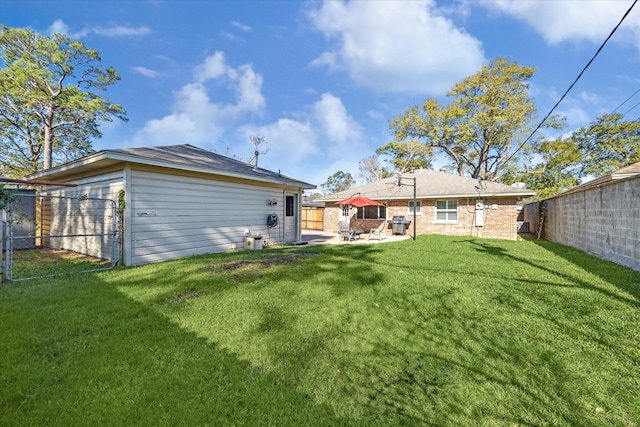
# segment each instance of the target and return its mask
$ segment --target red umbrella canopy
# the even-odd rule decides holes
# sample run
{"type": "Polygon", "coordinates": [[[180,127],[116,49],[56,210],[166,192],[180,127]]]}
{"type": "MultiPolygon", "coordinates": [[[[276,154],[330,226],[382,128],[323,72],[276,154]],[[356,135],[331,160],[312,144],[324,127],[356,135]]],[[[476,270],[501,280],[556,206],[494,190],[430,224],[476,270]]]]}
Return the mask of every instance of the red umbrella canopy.
{"type": "Polygon", "coordinates": [[[346,199],[336,202],[336,204],[343,205],[350,205],[358,207],[371,206],[384,206],[384,204],[368,198],[360,194],[356,194],[346,199]]]}

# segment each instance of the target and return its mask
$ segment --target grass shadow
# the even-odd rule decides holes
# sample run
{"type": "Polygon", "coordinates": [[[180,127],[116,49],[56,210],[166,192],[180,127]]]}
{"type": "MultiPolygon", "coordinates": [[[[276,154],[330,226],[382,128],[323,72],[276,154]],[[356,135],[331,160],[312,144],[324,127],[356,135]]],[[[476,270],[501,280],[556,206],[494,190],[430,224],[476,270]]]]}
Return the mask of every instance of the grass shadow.
{"type": "Polygon", "coordinates": [[[590,281],[577,271],[569,271],[555,266],[547,260],[543,261],[535,261],[525,256],[514,255],[505,249],[495,244],[482,241],[475,240],[470,242],[475,246],[477,251],[496,257],[512,260],[522,264],[527,265],[574,283],[583,288],[592,290],[603,294],[607,297],[629,304],[636,308],[640,307],[640,273],[626,267],[595,257],[573,248],[546,241],[531,241],[536,245],[553,254],[567,261],[590,275],[600,278],[624,292],[620,293],[614,292],[590,281]]]}
{"type": "Polygon", "coordinates": [[[471,419],[482,420],[483,425],[585,425],[586,420],[573,411],[584,404],[570,384],[565,382],[570,370],[560,355],[543,351],[537,346],[529,346],[507,337],[498,339],[492,331],[485,331],[469,313],[459,309],[451,292],[443,292],[433,300],[438,307],[437,312],[429,311],[411,299],[399,294],[387,301],[386,309],[389,329],[407,331],[406,338],[411,343],[389,339],[372,341],[365,346],[375,349],[344,367],[346,381],[344,393],[356,396],[366,396],[359,402],[373,413],[398,418],[406,425],[467,425],[471,419]],[[501,409],[505,405],[512,405],[510,413],[501,409]],[[447,324],[446,329],[433,326],[447,324]],[[513,412],[521,414],[514,417],[513,412]]]}
{"type": "Polygon", "coordinates": [[[634,296],[636,300],[640,301],[640,271],[636,271],[632,269],[592,255],[578,249],[545,240],[534,240],[533,243],[538,246],[590,273],[603,279],[629,294],[634,296]]]}
{"type": "MultiPolygon", "coordinates": [[[[81,410],[90,411],[89,399],[118,422],[135,415],[132,407],[150,402],[151,410],[143,409],[134,423],[143,424],[146,419],[163,424],[272,425],[631,425],[638,416],[637,362],[640,358],[637,333],[640,310],[615,288],[600,280],[585,287],[596,277],[536,246],[502,241],[421,237],[418,241],[366,246],[295,247],[200,256],[138,268],[120,269],[93,276],[96,283],[70,284],[60,281],[31,294],[28,286],[0,295],[0,322],[8,328],[0,333],[0,352],[10,340],[21,340],[6,366],[25,359],[20,368],[39,397],[72,389],[56,389],[55,381],[70,382],[78,375],[82,384],[65,403],[79,397],[81,410]],[[24,349],[34,345],[54,361],[64,355],[64,366],[35,363],[37,375],[48,378],[42,366],[53,372],[54,381],[38,391],[24,349]],[[115,392],[126,393],[113,401],[124,410],[102,408],[115,392]],[[62,314],[65,327],[47,321],[62,314]],[[99,371],[99,379],[82,370],[99,371]],[[89,354],[92,362],[76,362],[89,354]],[[184,412],[185,422],[175,422],[184,412]]],[[[28,388],[21,388],[12,407],[15,412],[28,388]]]]}
{"type": "Polygon", "coordinates": [[[0,392],[0,424],[9,425],[356,425],[349,420],[337,418],[329,406],[319,404],[281,376],[254,365],[212,342],[182,328],[144,304],[136,302],[102,281],[100,275],[83,275],[81,280],[38,282],[3,287],[0,291],[0,350],[3,355],[0,365],[2,386],[0,392]]]}

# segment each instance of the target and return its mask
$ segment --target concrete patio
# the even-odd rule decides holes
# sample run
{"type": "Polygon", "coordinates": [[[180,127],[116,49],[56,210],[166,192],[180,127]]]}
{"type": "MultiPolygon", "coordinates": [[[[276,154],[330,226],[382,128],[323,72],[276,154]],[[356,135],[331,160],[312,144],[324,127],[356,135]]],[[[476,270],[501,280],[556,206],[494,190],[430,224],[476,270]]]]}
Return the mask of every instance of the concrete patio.
{"type": "Polygon", "coordinates": [[[376,238],[369,240],[369,233],[364,233],[354,240],[350,241],[343,240],[340,236],[338,232],[327,232],[315,230],[302,229],[302,241],[311,244],[374,244],[394,242],[413,238],[409,234],[403,235],[394,235],[390,233],[381,235],[384,239],[380,240],[376,238]]]}

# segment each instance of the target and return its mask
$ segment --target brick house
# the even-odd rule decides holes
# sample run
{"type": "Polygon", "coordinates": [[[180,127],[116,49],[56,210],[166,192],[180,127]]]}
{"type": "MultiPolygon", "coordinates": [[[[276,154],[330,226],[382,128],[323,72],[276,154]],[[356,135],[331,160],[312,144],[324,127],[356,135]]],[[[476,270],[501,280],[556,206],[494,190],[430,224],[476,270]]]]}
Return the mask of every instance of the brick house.
{"type": "MultiPolygon", "coordinates": [[[[517,236],[518,200],[535,195],[535,191],[517,188],[494,182],[482,182],[482,189],[476,179],[430,170],[418,170],[403,175],[401,186],[397,186],[394,177],[370,183],[341,192],[328,195],[317,200],[325,202],[325,231],[339,231],[338,222],[342,220],[348,220],[352,228],[358,228],[366,231],[377,227],[383,222],[388,222],[387,233],[392,233],[391,219],[396,216],[404,216],[404,220],[413,221],[414,183],[415,177],[416,209],[416,234],[438,234],[495,238],[515,240],[517,236]],[[385,205],[359,208],[335,204],[339,201],[345,199],[358,193],[385,205]]],[[[413,233],[413,223],[406,226],[407,233],[413,233]]]]}

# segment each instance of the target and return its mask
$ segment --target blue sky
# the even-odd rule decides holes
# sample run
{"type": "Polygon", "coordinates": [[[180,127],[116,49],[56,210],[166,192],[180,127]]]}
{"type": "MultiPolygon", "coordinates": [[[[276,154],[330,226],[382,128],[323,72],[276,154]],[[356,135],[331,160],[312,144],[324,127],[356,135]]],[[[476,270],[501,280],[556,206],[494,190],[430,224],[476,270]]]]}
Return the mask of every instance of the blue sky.
{"type": "MultiPolygon", "coordinates": [[[[103,138],[92,142],[95,149],[189,143],[219,153],[248,160],[253,150],[250,135],[264,135],[270,150],[260,157],[259,165],[319,185],[339,169],[357,176],[358,162],[392,139],[388,123],[407,108],[433,97],[445,103],[447,89],[498,56],[537,68],[529,86],[541,119],[552,108],[633,2],[629,0],[580,0],[538,1],[516,0],[437,1],[433,0],[298,1],[150,0],[71,1],[0,0],[0,23],[10,27],[26,27],[44,34],[62,32],[99,51],[104,66],[114,66],[123,79],[105,93],[109,100],[124,105],[130,121],[102,125],[103,138]]],[[[636,7],[556,112],[568,117],[566,133],[617,109],[629,119],[640,118],[640,93],[633,95],[640,87],[640,6],[636,7]]],[[[435,168],[445,166],[440,158],[435,168]]]]}

